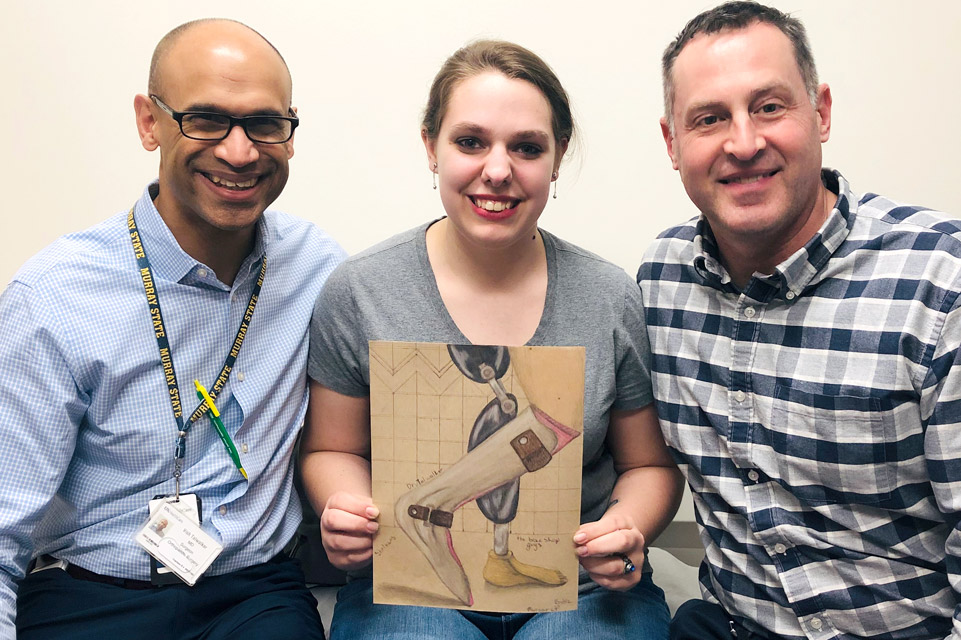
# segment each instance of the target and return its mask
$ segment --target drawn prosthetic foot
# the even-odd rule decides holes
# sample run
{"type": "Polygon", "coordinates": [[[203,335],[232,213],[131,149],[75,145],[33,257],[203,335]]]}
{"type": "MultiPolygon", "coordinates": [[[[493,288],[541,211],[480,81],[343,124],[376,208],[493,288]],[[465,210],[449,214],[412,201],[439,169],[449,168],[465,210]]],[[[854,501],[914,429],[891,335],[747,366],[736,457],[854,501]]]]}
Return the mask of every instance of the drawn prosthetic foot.
{"type": "Polygon", "coordinates": [[[513,552],[508,551],[507,555],[500,555],[491,549],[483,571],[483,576],[488,583],[500,587],[509,587],[527,584],[540,584],[558,586],[565,584],[567,580],[563,573],[554,569],[545,568],[521,562],[514,556],[513,552]]]}
{"type": "Polygon", "coordinates": [[[547,465],[554,455],[580,434],[531,405],[441,473],[401,496],[395,504],[395,521],[426,558],[435,572],[448,589],[467,606],[473,605],[473,600],[469,582],[453,546],[450,531],[455,510],[528,472],[535,471],[547,465]]]}
{"type": "MultiPolygon", "coordinates": [[[[490,552],[482,574],[488,583],[500,587],[507,587],[529,584],[556,586],[566,583],[566,577],[558,571],[524,563],[517,559],[509,549],[510,524],[516,516],[518,506],[520,482],[519,478],[504,484],[477,498],[476,504],[485,517],[494,524],[494,547],[490,552]]],[[[468,444],[468,452],[472,450],[516,417],[517,398],[513,395],[505,392],[503,396],[499,393],[480,413],[472,429],[468,444]],[[505,406],[509,409],[509,413],[504,410],[505,406]]]]}

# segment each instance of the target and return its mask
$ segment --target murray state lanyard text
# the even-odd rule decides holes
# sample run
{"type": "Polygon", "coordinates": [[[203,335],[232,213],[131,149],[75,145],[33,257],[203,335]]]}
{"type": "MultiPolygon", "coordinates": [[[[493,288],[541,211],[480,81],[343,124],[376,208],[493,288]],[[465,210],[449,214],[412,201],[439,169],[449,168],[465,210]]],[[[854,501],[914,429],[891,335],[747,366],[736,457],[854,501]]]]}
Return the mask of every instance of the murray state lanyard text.
{"type": "MultiPolygon", "coordinates": [[[[174,476],[177,496],[179,497],[180,478],[186,450],[186,437],[192,425],[208,411],[209,407],[206,400],[202,401],[185,422],[183,418],[182,402],[167,334],[150,265],[134,219],[134,207],[128,213],[128,228],[146,297],[158,347],[171,405],[178,429],[178,435],[175,453],[175,465],[174,476]]],[[[208,393],[214,400],[226,385],[247,333],[266,274],[266,256],[261,259],[261,269],[239,328],[219,375],[208,393]]]]}

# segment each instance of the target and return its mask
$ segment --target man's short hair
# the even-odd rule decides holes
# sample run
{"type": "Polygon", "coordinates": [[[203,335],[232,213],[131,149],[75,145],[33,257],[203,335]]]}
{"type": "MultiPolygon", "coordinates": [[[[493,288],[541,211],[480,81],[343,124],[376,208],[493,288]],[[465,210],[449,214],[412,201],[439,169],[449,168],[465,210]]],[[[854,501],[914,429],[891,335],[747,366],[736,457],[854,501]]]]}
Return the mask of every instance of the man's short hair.
{"type": "Polygon", "coordinates": [[[241,22],[225,18],[201,18],[181,24],[164,35],[155,47],[151,60],[148,79],[148,93],[152,95],[162,95],[162,75],[160,71],[161,63],[163,59],[180,37],[195,27],[206,23],[217,22],[228,22],[242,26],[261,38],[278,56],[287,69],[287,64],[279,50],[266,38],[256,30],[241,22]]]}
{"type": "Polygon", "coordinates": [[[666,48],[662,57],[662,71],[665,113],[672,135],[674,131],[673,111],[675,90],[673,74],[673,66],[682,49],[698,34],[713,34],[726,30],[742,29],[761,21],[776,27],[791,41],[798,66],[808,94],[813,104],[817,99],[818,77],[814,60],[804,26],[800,21],[776,9],[755,2],[738,0],[722,4],[700,14],[688,22],[675,39],[666,48]]]}

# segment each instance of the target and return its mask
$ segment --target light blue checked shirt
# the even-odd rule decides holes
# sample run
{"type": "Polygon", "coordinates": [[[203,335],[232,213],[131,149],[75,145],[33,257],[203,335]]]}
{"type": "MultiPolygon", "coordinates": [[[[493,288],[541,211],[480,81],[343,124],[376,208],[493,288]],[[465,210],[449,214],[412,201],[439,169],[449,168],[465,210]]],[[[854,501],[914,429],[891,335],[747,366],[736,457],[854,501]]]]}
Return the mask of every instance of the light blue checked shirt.
{"type": "MultiPolygon", "coordinates": [[[[13,637],[16,585],[33,553],[47,553],[101,574],[148,581],[149,558],[132,537],[146,521],[148,500],[159,494],[173,494],[173,458],[177,433],[147,303],[129,236],[125,211],[86,231],[63,237],[26,263],[0,298],[0,637],[13,637]]],[[[267,255],[267,276],[231,378],[216,402],[250,479],[241,477],[206,415],[189,432],[181,490],[201,497],[204,529],[225,548],[206,574],[222,574],[271,559],[292,538],[302,516],[293,481],[292,453],[307,404],[306,368],[308,328],[314,302],[327,276],[346,255],[332,239],[309,223],[279,212],[266,211],[259,224],[255,248],[241,267],[232,287],[222,284],[212,271],[183,252],[158,214],[150,196],[154,182],[136,204],[135,214],[157,287],[186,416],[197,406],[193,379],[211,388],[235,337],[260,268],[261,256],[267,255]]]]}
{"type": "Polygon", "coordinates": [[[756,275],[739,291],[721,263],[709,228],[701,218],[666,231],[647,252],[639,274],[653,356],[653,383],[664,436],[690,483],[706,556],[700,572],[703,593],[752,631],[793,639],[845,639],[924,640],[961,637],[961,248],[961,221],[920,207],[902,206],[875,194],[856,196],[839,173],[824,171],[823,181],[838,197],[835,208],[816,236],[767,276],[756,275]]]}

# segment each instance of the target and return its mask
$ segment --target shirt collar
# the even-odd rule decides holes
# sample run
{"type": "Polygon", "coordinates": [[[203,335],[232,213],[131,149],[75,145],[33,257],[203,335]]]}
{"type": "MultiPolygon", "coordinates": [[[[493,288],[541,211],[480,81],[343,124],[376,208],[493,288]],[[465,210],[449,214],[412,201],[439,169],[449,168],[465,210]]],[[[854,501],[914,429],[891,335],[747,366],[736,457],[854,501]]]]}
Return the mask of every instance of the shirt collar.
{"type": "MultiPolygon", "coordinates": [[[[157,277],[165,280],[190,284],[203,284],[210,286],[227,287],[218,281],[210,268],[193,258],[182,249],[156,208],[153,201],[159,191],[159,181],[154,181],[147,186],[134,208],[135,219],[152,269],[157,277]]],[[[259,273],[259,265],[261,258],[265,255],[269,241],[269,231],[264,215],[257,223],[254,247],[242,264],[234,281],[234,286],[259,273]]]]}
{"type": "Polygon", "coordinates": [[[716,240],[708,223],[702,214],[696,224],[694,241],[694,267],[698,274],[704,279],[705,283],[722,290],[733,287],[730,276],[726,269],[721,262],[716,240]]]}
{"type": "Polygon", "coordinates": [[[780,296],[792,299],[799,295],[825,265],[847,237],[855,218],[853,214],[851,204],[857,202],[850,190],[850,186],[838,171],[824,169],[821,176],[823,185],[832,193],[837,194],[837,200],[831,212],[819,230],[807,243],[778,266],[775,271],[781,281],[780,296]]]}
{"type": "MultiPolygon", "coordinates": [[[[798,296],[846,239],[855,218],[852,204],[857,202],[850,189],[850,185],[838,171],[822,168],[821,178],[824,185],[833,193],[837,194],[837,202],[818,232],[800,249],[776,267],[773,274],[763,280],[777,289],[777,296],[790,300],[798,296]]],[[[717,244],[709,225],[702,214],[696,225],[694,241],[694,268],[707,285],[723,290],[737,291],[729,274],[721,262],[717,244]]]]}

